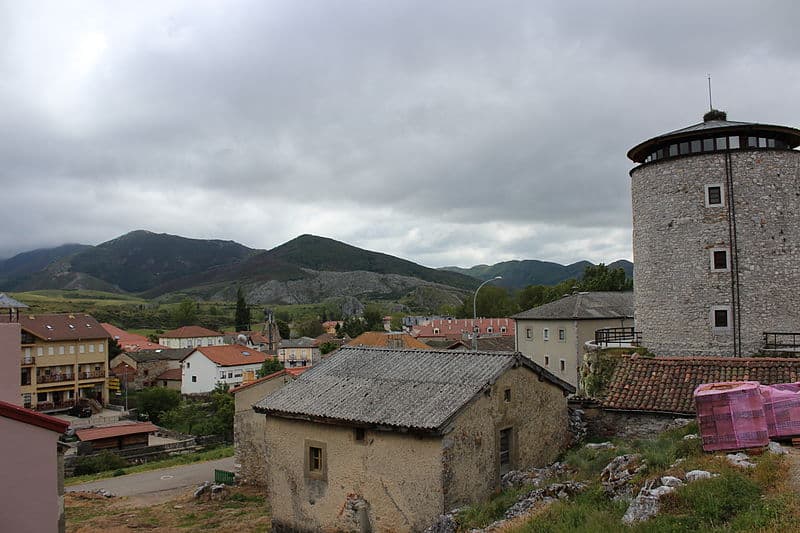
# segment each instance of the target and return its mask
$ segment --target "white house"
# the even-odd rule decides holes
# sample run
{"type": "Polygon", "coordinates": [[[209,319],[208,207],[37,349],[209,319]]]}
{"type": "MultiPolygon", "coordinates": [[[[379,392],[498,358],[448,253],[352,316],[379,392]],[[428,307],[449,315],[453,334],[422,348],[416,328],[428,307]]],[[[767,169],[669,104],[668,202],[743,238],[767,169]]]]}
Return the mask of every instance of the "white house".
{"type": "Polygon", "coordinates": [[[159,344],[174,349],[187,348],[191,348],[203,346],[218,346],[224,344],[224,334],[198,326],[183,326],[177,329],[166,332],[158,336],[159,344]]]}
{"type": "Polygon", "coordinates": [[[206,393],[212,391],[218,383],[224,383],[233,387],[256,379],[256,372],[268,356],[261,352],[239,345],[221,345],[223,346],[199,347],[190,352],[181,362],[182,374],[181,394],[187,394],[206,393]]]}

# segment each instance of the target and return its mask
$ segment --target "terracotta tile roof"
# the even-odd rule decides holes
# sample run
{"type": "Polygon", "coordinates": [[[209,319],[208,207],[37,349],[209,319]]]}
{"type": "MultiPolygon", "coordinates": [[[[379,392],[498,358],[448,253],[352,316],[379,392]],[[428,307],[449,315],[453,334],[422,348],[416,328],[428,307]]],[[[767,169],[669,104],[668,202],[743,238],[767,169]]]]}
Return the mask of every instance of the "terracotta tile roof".
{"type": "Polygon", "coordinates": [[[190,325],[192,326],[184,326],[164,333],[159,335],[159,338],[184,338],[207,337],[213,337],[222,336],[222,333],[198,326],[190,325]]]}
{"type": "Polygon", "coordinates": [[[136,352],[142,350],[146,350],[167,349],[168,347],[150,341],[146,336],[130,333],[109,323],[101,323],[101,325],[108,333],[111,337],[115,339],[125,352],[136,352]]]}
{"type": "Polygon", "coordinates": [[[416,339],[409,334],[405,333],[366,332],[348,342],[345,346],[357,347],[358,346],[388,348],[404,348],[429,350],[431,347],[416,339]]]}
{"type": "Polygon", "coordinates": [[[312,367],[296,367],[294,368],[286,368],[250,382],[238,386],[233,388],[228,391],[233,394],[257,384],[265,382],[277,377],[285,375],[296,377],[312,367]]]}
{"type": "Polygon", "coordinates": [[[43,428],[58,433],[64,433],[69,426],[69,423],[61,419],[51,416],[33,411],[4,401],[0,401],[0,416],[43,428]]]}
{"type": "Polygon", "coordinates": [[[222,366],[233,366],[263,363],[266,359],[267,355],[259,351],[239,345],[220,345],[222,346],[201,347],[195,348],[184,360],[197,351],[213,362],[222,366]]]}
{"type": "Polygon", "coordinates": [[[664,357],[652,358],[636,356],[622,356],[601,399],[601,406],[609,409],[687,414],[695,414],[693,391],[699,385],[705,383],[736,381],[758,381],[765,385],[800,381],[800,359],[772,358],[710,358],[664,357]]]}
{"type": "Polygon", "coordinates": [[[109,334],[93,316],[84,313],[64,314],[20,314],[19,322],[23,330],[41,339],[50,341],[89,339],[102,339],[109,338],[109,334]]]}
{"type": "Polygon", "coordinates": [[[126,424],[77,430],[75,433],[79,440],[84,441],[90,441],[114,437],[137,434],[157,432],[159,428],[149,421],[142,423],[138,423],[126,424]]]}
{"type": "Polygon", "coordinates": [[[182,368],[177,368],[175,369],[169,369],[160,374],[156,379],[159,380],[163,380],[182,381],[182,368]]]}
{"type": "Polygon", "coordinates": [[[192,352],[194,348],[181,348],[177,349],[165,348],[161,348],[153,350],[141,350],[134,352],[127,353],[126,355],[138,363],[152,361],[167,360],[180,361],[192,352]]]}
{"type": "Polygon", "coordinates": [[[421,337],[428,338],[446,338],[456,340],[460,339],[464,334],[472,334],[475,325],[479,328],[479,334],[484,335],[490,334],[494,335],[515,336],[515,321],[510,318],[478,318],[477,320],[469,319],[456,319],[437,319],[431,320],[429,324],[413,326],[412,335],[417,338],[421,337]],[[500,330],[505,327],[505,331],[500,330]]]}

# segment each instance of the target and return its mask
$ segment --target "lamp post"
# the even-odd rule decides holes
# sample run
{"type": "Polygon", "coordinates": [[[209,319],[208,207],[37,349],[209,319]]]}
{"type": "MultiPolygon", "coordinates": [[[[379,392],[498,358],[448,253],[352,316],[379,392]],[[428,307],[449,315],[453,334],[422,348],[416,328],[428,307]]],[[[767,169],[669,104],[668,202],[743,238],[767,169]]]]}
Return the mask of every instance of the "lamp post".
{"type": "Polygon", "coordinates": [[[476,289],[473,300],[473,326],[472,345],[473,351],[477,351],[477,333],[475,330],[475,322],[477,319],[477,313],[476,308],[477,296],[479,291],[482,287],[488,283],[493,281],[502,279],[502,276],[496,276],[492,278],[485,281],[476,289]]]}

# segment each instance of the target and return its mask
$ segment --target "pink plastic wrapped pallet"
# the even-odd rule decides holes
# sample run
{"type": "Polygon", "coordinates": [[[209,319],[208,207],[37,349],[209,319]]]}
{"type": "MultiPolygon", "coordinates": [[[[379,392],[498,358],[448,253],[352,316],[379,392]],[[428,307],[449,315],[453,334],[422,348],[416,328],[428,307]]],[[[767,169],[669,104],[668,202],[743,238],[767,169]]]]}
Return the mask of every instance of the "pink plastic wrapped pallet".
{"type": "Polygon", "coordinates": [[[790,383],[777,384],[769,386],[761,385],[760,389],[763,400],[768,432],[770,437],[790,437],[800,435],[800,382],[790,383]]]}
{"type": "Polygon", "coordinates": [[[694,392],[699,427],[704,451],[729,450],[765,446],[770,442],[759,382],[749,381],[700,384],[694,392]]]}

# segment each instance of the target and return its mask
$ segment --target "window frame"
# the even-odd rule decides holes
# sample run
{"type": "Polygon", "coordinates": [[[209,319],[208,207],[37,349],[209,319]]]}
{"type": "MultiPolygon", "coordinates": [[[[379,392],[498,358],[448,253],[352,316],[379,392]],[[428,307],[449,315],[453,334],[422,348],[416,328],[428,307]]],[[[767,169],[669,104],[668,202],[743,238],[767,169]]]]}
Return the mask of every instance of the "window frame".
{"type": "Polygon", "coordinates": [[[558,331],[558,340],[561,342],[566,342],[566,329],[564,328],[559,328],[558,331]]]}
{"type": "Polygon", "coordinates": [[[526,328],[526,338],[529,339],[533,339],[533,328],[526,328]]]}
{"type": "Polygon", "coordinates": [[[307,479],[322,480],[327,480],[327,447],[325,442],[307,439],[304,442],[304,474],[307,479]],[[311,457],[312,449],[318,449],[320,452],[319,461],[320,463],[319,468],[311,469],[311,457]]]}
{"type": "Polygon", "coordinates": [[[543,328],[542,333],[543,342],[544,341],[549,341],[549,328],[543,328]]]}
{"type": "Polygon", "coordinates": [[[710,314],[710,321],[713,333],[727,333],[732,331],[733,326],[732,307],[729,305],[717,305],[711,307],[710,314]],[[717,313],[723,310],[726,314],[726,326],[718,326],[716,319],[717,313]]]}
{"type": "Polygon", "coordinates": [[[712,208],[725,207],[726,204],[725,199],[725,188],[724,183],[711,183],[704,186],[704,191],[705,207],[712,208]],[[710,196],[709,191],[713,188],[719,188],[720,192],[720,203],[710,203],[710,196]]]}
{"type": "Polygon", "coordinates": [[[501,475],[502,475],[514,469],[515,461],[515,455],[514,451],[515,447],[514,429],[513,426],[498,428],[497,439],[497,453],[498,469],[501,475]],[[505,450],[503,446],[504,436],[506,441],[505,450]]]}
{"type": "Polygon", "coordinates": [[[731,260],[729,248],[725,247],[714,247],[709,249],[710,269],[713,272],[730,272],[731,268],[731,260]],[[725,262],[726,264],[724,268],[716,268],[715,254],[721,252],[725,252],[725,262]]]}

